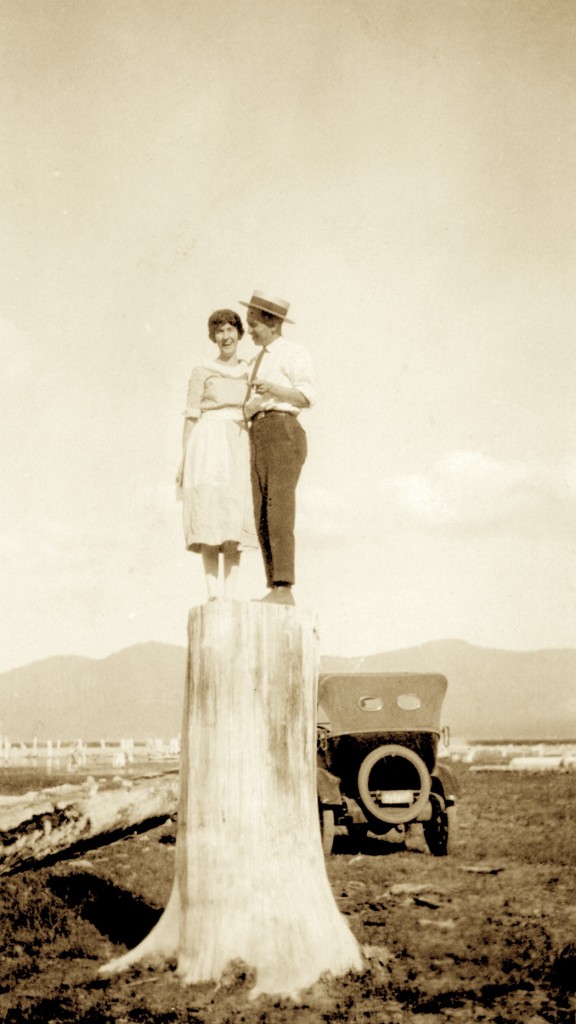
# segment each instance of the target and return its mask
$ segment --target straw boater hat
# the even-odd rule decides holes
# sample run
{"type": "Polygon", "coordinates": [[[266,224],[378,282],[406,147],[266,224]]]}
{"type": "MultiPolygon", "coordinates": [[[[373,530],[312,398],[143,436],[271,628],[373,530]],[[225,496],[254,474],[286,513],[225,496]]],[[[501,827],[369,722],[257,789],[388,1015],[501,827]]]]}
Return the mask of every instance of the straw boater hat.
{"type": "Polygon", "coordinates": [[[267,312],[279,317],[287,323],[295,323],[291,320],[286,315],[289,309],[289,303],[284,300],[277,297],[273,298],[265,296],[263,292],[254,290],[250,301],[246,302],[239,300],[241,305],[267,312]]]}

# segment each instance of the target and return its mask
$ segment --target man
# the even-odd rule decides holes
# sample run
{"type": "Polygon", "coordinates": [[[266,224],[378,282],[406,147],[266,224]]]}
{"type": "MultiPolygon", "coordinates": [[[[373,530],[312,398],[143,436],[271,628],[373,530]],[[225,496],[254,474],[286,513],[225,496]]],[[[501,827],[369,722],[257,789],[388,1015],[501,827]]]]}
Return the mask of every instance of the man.
{"type": "Polygon", "coordinates": [[[296,487],[307,452],[306,435],[298,419],[301,409],[309,407],[315,401],[315,388],[312,362],[306,348],[282,338],[283,323],[293,323],[287,316],[290,304],[281,299],[269,297],[255,290],[250,301],[240,303],[247,307],[248,330],[254,343],[261,349],[253,364],[251,375],[251,392],[245,407],[245,415],[250,424],[252,485],[256,526],[263,558],[269,592],[263,600],[289,604],[294,604],[291,588],[295,581],[295,545],[294,536],[296,487]]]}

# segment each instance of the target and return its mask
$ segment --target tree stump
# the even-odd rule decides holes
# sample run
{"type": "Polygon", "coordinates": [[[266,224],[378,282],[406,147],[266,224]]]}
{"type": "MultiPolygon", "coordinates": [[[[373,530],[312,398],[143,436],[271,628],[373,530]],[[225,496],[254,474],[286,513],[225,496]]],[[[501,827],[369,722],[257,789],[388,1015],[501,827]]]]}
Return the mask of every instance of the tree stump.
{"type": "Polygon", "coordinates": [[[334,901],[326,873],[319,828],[316,783],[316,704],[319,658],[314,616],[293,606],[256,602],[224,602],[195,607],[190,611],[188,677],[184,704],[175,878],[168,904],[158,924],[140,945],[100,970],[111,975],[147,957],[177,959],[177,974],[188,984],[219,980],[231,962],[240,961],[257,974],[252,996],[264,993],[296,998],[326,973],[337,976],[362,967],[359,947],[334,901]]]}

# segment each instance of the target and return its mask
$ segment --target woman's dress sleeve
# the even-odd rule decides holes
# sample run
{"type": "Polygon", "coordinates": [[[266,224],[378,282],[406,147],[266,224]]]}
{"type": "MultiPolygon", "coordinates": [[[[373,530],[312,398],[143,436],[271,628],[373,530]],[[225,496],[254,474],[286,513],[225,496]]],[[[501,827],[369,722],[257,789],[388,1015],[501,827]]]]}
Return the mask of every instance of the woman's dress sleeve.
{"type": "Polygon", "coordinates": [[[184,412],[185,418],[199,418],[201,413],[201,404],[207,373],[206,369],[202,367],[195,367],[192,372],[189,380],[188,387],[186,405],[184,412]]]}

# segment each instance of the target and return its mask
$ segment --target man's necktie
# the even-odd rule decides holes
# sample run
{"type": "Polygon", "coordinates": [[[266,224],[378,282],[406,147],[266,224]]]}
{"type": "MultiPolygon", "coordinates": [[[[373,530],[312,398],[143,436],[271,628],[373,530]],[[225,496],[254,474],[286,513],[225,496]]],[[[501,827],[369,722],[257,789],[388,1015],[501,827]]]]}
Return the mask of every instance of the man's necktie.
{"type": "Polygon", "coordinates": [[[256,377],[261,363],[263,358],[267,351],[266,347],[262,347],[255,361],[250,377],[249,383],[251,388],[253,382],[256,377]]]}
{"type": "MultiPolygon", "coordinates": [[[[256,378],[262,360],[267,351],[265,347],[263,347],[258,354],[255,361],[249,378],[246,397],[245,400],[245,406],[249,401],[252,394],[252,386],[253,382],[256,378]]],[[[246,409],[245,411],[245,417],[246,415],[246,409]]]]}

